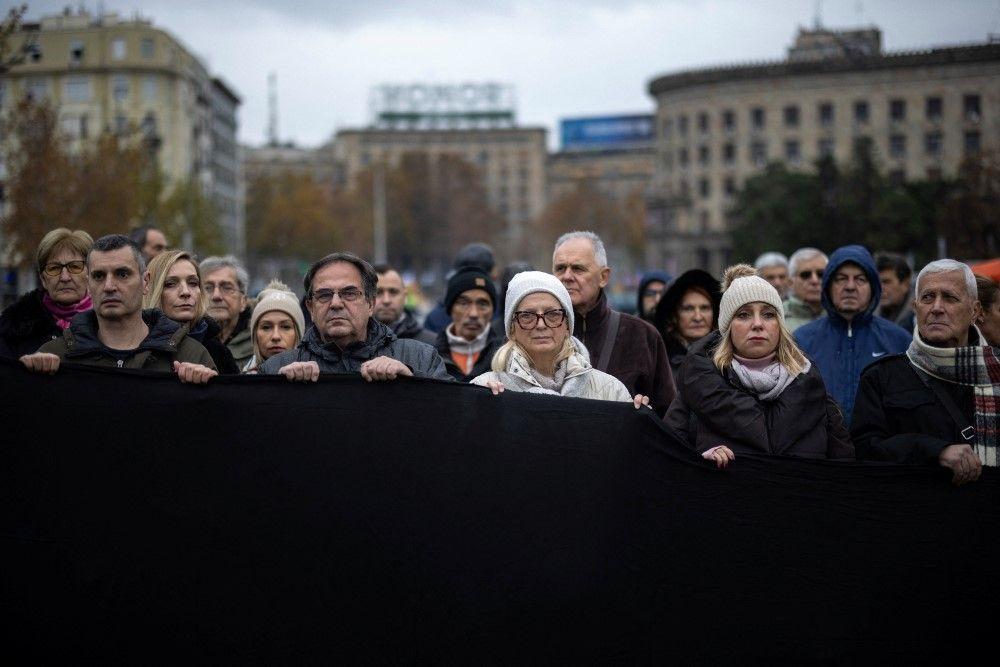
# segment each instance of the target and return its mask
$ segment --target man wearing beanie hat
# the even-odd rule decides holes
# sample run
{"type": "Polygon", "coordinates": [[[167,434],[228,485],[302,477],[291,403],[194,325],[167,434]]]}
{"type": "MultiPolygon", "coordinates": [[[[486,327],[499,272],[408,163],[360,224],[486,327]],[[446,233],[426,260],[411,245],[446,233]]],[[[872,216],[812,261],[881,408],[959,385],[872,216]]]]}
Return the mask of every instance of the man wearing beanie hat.
{"type": "Polygon", "coordinates": [[[901,327],[875,314],[881,295],[881,283],[874,259],[867,249],[859,245],[848,245],[838,249],[831,255],[822,280],[821,304],[828,314],[795,330],[794,337],[799,346],[813,361],[819,369],[829,392],[840,405],[844,413],[845,423],[850,427],[854,404],[862,372],[868,365],[884,356],[906,352],[912,336],[901,327]]]}
{"type": "Polygon", "coordinates": [[[458,381],[465,382],[489,370],[493,356],[504,341],[504,337],[491,326],[496,300],[496,288],[489,274],[479,267],[468,266],[459,270],[449,279],[444,303],[445,309],[452,321],[438,336],[435,345],[449,374],[458,381]]]}

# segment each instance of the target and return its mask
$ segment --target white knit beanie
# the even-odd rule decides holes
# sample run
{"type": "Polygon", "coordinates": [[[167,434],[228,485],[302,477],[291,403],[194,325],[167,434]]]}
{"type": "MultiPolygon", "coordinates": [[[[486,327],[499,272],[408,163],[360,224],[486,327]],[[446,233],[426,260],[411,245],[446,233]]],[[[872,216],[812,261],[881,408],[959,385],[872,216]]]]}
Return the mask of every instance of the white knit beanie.
{"type": "Polygon", "coordinates": [[[284,283],[273,279],[258,295],[258,300],[251,317],[250,329],[252,336],[255,332],[258,319],[268,312],[277,311],[285,313],[290,316],[297,326],[300,339],[304,334],[305,323],[303,313],[297,297],[284,283]]]}
{"type": "Polygon", "coordinates": [[[762,302],[773,306],[777,312],[779,320],[784,325],[783,304],[779,294],[771,284],[757,275],[754,269],[748,265],[737,265],[727,269],[723,282],[724,291],[722,295],[718,320],[719,331],[724,335],[728,332],[732,318],[737,310],[746,304],[754,302],[762,302]]]}
{"type": "Polygon", "coordinates": [[[572,334],[574,327],[574,313],[571,299],[564,285],[553,275],[539,271],[525,271],[515,275],[510,282],[505,293],[505,306],[504,319],[505,331],[509,336],[512,332],[514,313],[517,306],[524,297],[537,292],[545,292],[554,296],[560,303],[567,316],[569,329],[572,334]]]}

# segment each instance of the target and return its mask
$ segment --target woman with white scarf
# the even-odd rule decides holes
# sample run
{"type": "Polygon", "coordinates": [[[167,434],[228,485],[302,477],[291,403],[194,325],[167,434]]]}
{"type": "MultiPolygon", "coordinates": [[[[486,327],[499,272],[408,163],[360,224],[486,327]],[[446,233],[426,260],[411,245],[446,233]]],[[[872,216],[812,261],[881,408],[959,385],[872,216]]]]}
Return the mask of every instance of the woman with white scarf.
{"type": "Polygon", "coordinates": [[[809,458],[854,459],[854,452],[839,407],[827,393],[820,374],[800,350],[785,325],[782,302],[775,288],[747,265],[736,265],[726,270],[719,315],[719,330],[693,345],[675,377],[678,393],[664,419],[679,437],[722,469],[735,459],[737,453],[771,454],[809,458]]]}
{"type": "Polygon", "coordinates": [[[564,285],[553,275],[537,271],[525,271],[515,275],[508,285],[505,304],[504,325],[508,340],[494,355],[490,372],[484,373],[471,380],[472,384],[489,387],[495,395],[507,390],[614,401],[633,402],[636,408],[648,404],[648,397],[640,395],[631,398],[625,385],[617,379],[592,367],[585,346],[571,335],[574,323],[574,313],[570,297],[564,285]]]}

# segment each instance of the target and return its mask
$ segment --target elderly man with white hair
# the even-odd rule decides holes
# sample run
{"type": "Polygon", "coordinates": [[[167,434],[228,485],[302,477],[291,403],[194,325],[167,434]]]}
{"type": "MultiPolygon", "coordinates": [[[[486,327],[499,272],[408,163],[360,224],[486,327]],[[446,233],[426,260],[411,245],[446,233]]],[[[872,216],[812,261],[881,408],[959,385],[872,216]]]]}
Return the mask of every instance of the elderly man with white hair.
{"type": "Polygon", "coordinates": [[[951,470],[956,485],[977,480],[983,466],[998,466],[997,441],[1000,418],[1000,360],[974,324],[979,305],[975,278],[968,265],[949,259],[929,263],[918,273],[913,307],[916,314],[916,325],[911,345],[905,354],[888,356],[870,365],[862,375],[854,413],[852,436],[860,458],[940,465],[951,470]]]}
{"type": "Polygon", "coordinates": [[[623,383],[631,396],[648,396],[650,406],[662,417],[675,396],[675,387],[664,342],[655,327],[642,319],[611,309],[605,291],[611,273],[604,244],[597,234],[587,231],[577,231],[564,234],[555,242],[552,273],[565,287],[571,299],[574,312],[572,334],[585,345],[594,368],[615,377],[623,383]]]}
{"type": "Polygon", "coordinates": [[[803,325],[824,316],[825,312],[822,303],[822,279],[829,259],[823,252],[815,248],[805,247],[795,251],[789,259],[790,293],[783,303],[786,326],[792,332],[803,325]]]}
{"type": "Polygon", "coordinates": [[[765,252],[757,257],[754,266],[759,276],[772,285],[783,300],[786,296],[790,282],[789,277],[789,259],[780,252],[765,252]]]}

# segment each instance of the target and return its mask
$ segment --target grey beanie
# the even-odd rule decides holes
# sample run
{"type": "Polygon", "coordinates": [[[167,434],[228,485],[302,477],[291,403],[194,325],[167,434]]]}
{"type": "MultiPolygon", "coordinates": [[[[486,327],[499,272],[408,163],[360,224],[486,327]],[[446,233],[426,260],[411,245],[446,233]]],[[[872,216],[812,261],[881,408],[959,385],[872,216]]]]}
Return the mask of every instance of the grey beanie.
{"type": "Polygon", "coordinates": [[[509,336],[512,330],[515,309],[524,297],[537,292],[545,292],[554,296],[559,302],[566,313],[570,332],[574,330],[574,312],[571,299],[564,285],[554,275],[538,271],[525,271],[515,275],[507,287],[504,317],[504,323],[505,331],[509,336]]]}

